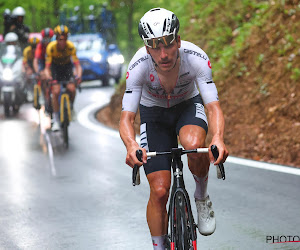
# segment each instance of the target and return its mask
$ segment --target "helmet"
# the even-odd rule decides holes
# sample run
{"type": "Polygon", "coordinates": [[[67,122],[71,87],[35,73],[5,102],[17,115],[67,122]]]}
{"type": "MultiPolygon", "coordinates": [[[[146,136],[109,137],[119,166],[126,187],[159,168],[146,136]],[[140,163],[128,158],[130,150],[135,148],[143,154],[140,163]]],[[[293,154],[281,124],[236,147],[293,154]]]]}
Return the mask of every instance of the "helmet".
{"type": "Polygon", "coordinates": [[[46,28],[42,30],[41,33],[42,37],[45,38],[52,38],[54,34],[54,31],[50,28],[46,28]]]}
{"type": "Polygon", "coordinates": [[[18,40],[18,36],[17,34],[13,32],[8,32],[10,33],[7,33],[4,39],[4,40],[6,43],[13,42],[17,42],[18,40]]]}
{"type": "Polygon", "coordinates": [[[145,13],[143,17],[141,18],[139,23],[138,30],[140,36],[145,42],[145,39],[162,37],[163,36],[167,36],[171,34],[175,35],[176,36],[179,30],[179,25],[180,27],[179,21],[176,15],[172,12],[163,8],[154,8],[145,13]]]}
{"type": "Polygon", "coordinates": [[[31,47],[35,48],[40,41],[41,40],[37,37],[32,37],[28,39],[28,41],[31,46],[31,47]]]}
{"type": "Polygon", "coordinates": [[[57,36],[62,35],[68,35],[69,31],[68,27],[64,25],[59,25],[54,28],[54,32],[57,36]]]}
{"type": "Polygon", "coordinates": [[[26,13],[23,7],[20,6],[16,7],[14,10],[13,8],[12,15],[17,16],[25,16],[26,13]]]}
{"type": "Polygon", "coordinates": [[[11,12],[10,9],[6,8],[3,13],[3,16],[6,17],[10,16],[11,12]]]}

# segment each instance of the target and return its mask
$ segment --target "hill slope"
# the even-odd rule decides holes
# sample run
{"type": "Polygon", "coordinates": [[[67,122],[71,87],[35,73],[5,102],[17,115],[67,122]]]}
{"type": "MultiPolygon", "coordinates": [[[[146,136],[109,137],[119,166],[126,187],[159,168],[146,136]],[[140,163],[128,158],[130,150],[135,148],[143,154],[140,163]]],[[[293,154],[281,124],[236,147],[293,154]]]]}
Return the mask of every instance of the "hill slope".
{"type": "MultiPolygon", "coordinates": [[[[225,17],[222,23],[227,23],[232,32],[223,43],[223,53],[218,52],[218,48],[214,43],[210,46],[208,41],[202,47],[212,59],[213,65],[213,72],[226,122],[225,140],[231,155],[253,159],[300,167],[300,44],[299,32],[300,28],[300,10],[299,1],[290,0],[280,4],[269,1],[264,9],[252,8],[241,11],[243,15],[238,25],[225,17]],[[210,48],[212,48],[212,56],[210,56],[210,48]]],[[[109,105],[98,113],[97,117],[102,122],[117,129],[121,110],[121,102],[125,87],[124,82],[117,90],[109,105]]],[[[211,22],[216,17],[213,11],[205,18],[211,22]]],[[[197,43],[197,36],[192,35],[190,40],[199,45],[200,39],[197,43]]],[[[136,128],[138,133],[139,117],[137,117],[136,128]]],[[[189,31],[195,33],[194,27],[189,31]]],[[[190,37],[186,33],[184,37],[190,37]]]]}

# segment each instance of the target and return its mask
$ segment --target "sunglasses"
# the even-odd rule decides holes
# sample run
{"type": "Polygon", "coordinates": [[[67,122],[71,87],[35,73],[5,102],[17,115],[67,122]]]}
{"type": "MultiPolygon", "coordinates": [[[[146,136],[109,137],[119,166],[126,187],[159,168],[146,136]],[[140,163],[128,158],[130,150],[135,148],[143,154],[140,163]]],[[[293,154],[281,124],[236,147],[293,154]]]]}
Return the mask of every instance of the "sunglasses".
{"type": "Polygon", "coordinates": [[[173,33],[169,35],[156,38],[145,38],[143,39],[146,46],[147,46],[154,49],[158,47],[159,43],[161,43],[166,46],[168,46],[174,42],[176,36],[175,35],[175,29],[173,33]]]}

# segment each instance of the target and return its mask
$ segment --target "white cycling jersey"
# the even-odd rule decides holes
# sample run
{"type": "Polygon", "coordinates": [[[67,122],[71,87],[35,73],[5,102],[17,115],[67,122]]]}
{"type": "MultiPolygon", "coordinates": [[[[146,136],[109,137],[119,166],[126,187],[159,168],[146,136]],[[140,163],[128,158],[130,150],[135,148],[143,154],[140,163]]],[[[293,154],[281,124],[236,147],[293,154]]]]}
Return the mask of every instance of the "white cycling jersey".
{"type": "Polygon", "coordinates": [[[206,104],[214,101],[218,101],[218,95],[217,90],[212,78],[211,64],[208,57],[204,51],[193,43],[185,41],[181,41],[181,48],[179,48],[180,58],[180,65],[178,77],[176,85],[171,93],[167,93],[161,84],[153,62],[145,47],[138,50],[129,64],[126,76],[126,89],[122,103],[122,110],[136,113],[139,105],[141,104],[147,107],[157,106],[167,108],[171,107],[181,102],[196,96],[199,92],[196,83],[198,84],[201,96],[205,105],[206,104]]]}

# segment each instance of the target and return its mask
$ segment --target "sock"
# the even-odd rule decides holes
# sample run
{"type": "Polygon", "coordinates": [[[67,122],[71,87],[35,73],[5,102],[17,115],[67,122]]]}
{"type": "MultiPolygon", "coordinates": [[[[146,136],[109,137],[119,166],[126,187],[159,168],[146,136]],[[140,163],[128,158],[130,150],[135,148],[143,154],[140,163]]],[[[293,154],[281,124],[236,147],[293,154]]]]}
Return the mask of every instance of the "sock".
{"type": "Polygon", "coordinates": [[[165,241],[166,235],[161,235],[163,236],[150,236],[152,237],[153,247],[154,250],[165,250],[165,243],[164,245],[165,241]]]}
{"type": "Polygon", "coordinates": [[[54,121],[59,122],[60,120],[59,112],[55,112],[54,111],[53,116],[54,121]]]}
{"type": "Polygon", "coordinates": [[[208,172],[207,175],[203,177],[199,177],[195,175],[193,175],[196,185],[196,187],[194,195],[195,198],[201,200],[205,200],[205,199],[208,195],[207,187],[208,181],[208,172]]]}

